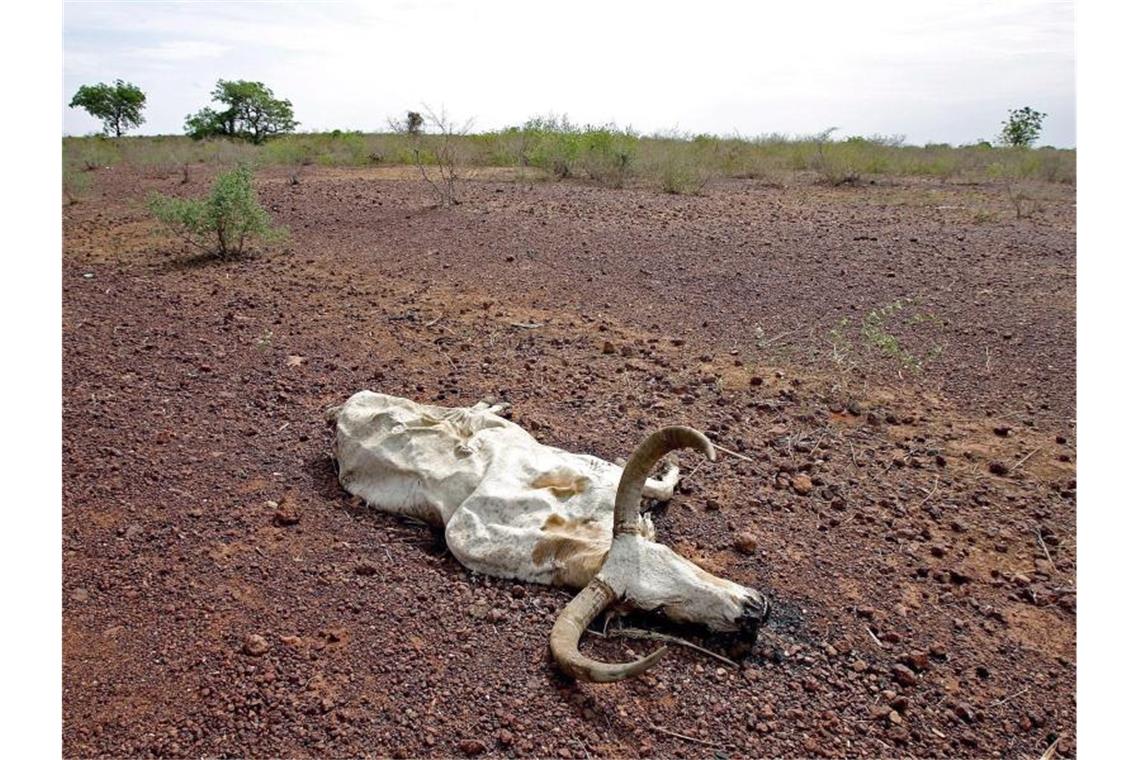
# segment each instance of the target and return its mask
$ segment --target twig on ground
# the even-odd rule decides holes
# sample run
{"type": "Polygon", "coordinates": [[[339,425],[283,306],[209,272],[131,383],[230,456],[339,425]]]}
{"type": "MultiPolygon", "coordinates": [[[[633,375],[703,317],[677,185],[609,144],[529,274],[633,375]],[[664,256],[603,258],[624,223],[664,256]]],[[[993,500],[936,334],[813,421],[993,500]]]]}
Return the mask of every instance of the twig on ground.
{"type": "Polygon", "coordinates": [[[798,332],[803,328],[795,328],[795,329],[783,332],[769,339],[762,341],[756,341],[757,348],[761,349],[766,348],[774,344],[778,341],[798,332]]]}
{"type": "Polygon", "coordinates": [[[662,641],[675,644],[689,648],[699,652],[735,668],[740,668],[737,662],[685,640],[674,636],[636,628],[616,628],[605,636],[616,636],[638,639],[662,641]]]}
{"type": "Polygon", "coordinates": [[[734,745],[708,741],[697,738],[665,729],[650,723],[650,728],[655,731],[680,739],[705,746],[720,748],[728,748],[735,749],[734,745]]]}
{"type": "Polygon", "coordinates": [[[938,487],[939,481],[938,477],[936,476],[932,489],[928,492],[926,497],[919,503],[919,507],[923,506],[926,502],[930,500],[937,491],[938,487]]]}
{"type": "Polygon", "coordinates": [[[1019,467],[1026,461],[1035,454],[1039,452],[1043,448],[1044,447],[1040,446],[1030,452],[1010,468],[1009,472],[1011,473],[1019,467]]]}
{"type": "Polygon", "coordinates": [[[1042,549],[1048,561],[1055,572],[1059,572],[1045,543],[1039,529],[1035,529],[1034,531],[1038,544],[1042,549]]]}
{"type": "Polygon", "coordinates": [[[870,626],[864,626],[867,632],[874,642],[879,648],[884,648],[882,643],[869,627],[870,626]]]}
{"type": "Polygon", "coordinates": [[[543,327],[545,323],[511,322],[510,325],[517,328],[526,329],[537,329],[543,327]]]}
{"type": "Polygon", "coordinates": [[[1050,745],[1042,755],[1040,760],[1052,760],[1056,753],[1056,749],[1062,737],[1058,736],[1056,740],[1050,745]]]}
{"type": "Polygon", "coordinates": [[[1008,696],[1000,700],[990,703],[990,708],[1003,705],[1011,701],[1021,695],[1026,693],[1031,689],[1025,688],[1008,696]]]}
{"type": "Polygon", "coordinates": [[[753,461],[751,458],[721,446],[715,443],[712,443],[713,448],[724,453],[742,460],[749,462],[753,461]]]}

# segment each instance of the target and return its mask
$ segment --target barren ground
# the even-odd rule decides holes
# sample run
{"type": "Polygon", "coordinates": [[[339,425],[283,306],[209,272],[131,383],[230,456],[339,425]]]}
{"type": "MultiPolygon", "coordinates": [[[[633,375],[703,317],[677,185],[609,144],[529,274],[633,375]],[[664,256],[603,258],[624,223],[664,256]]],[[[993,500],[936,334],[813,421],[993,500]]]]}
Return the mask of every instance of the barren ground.
{"type": "MultiPolygon", "coordinates": [[[[307,170],[296,187],[279,171],[259,174],[261,199],[293,234],[288,248],[231,264],[197,260],[184,244],[156,235],[141,202],[147,192],[204,193],[208,169],[166,174],[119,167],[95,172],[92,196],[63,210],[63,565],[64,751],[67,756],[771,756],[1038,756],[1060,735],[1059,755],[1075,754],[1075,239],[1072,189],[1042,186],[1034,215],[1017,220],[1004,187],[905,180],[842,188],[721,181],[697,199],[562,183],[470,182],[459,208],[435,209],[423,184],[378,170],[307,170]],[[769,594],[774,612],[758,643],[736,668],[678,646],[646,677],[615,685],[577,685],[553,670],[546,637],[569,592],[472,575],[452,559],[429,529],[370,512],[338,488],[323,411],[364,388],[459,406],[490,396],[514,403],[513,418],[544,442],[613,459],[625,457],[650,428],[684,421],[752,460],[684,458],[682,492],[656,515],[659,539],[712,570],[769,594]],[[254,633],[270,645],[260,656],[242,650],[254,633]],[[754,554],[734,548],[742,532],[757,538],[754,554]],[[805,495],[790,486],[800,471],[813,481],[805,495]],[[297,513],[296,525],[274,519],[280,509],[297,513]]],[[[597,657],[621,659],[654,643],[588,636],[583,646],[597,657]]],[[[723,643],[679,632],[715,650],[723,643]]]]}

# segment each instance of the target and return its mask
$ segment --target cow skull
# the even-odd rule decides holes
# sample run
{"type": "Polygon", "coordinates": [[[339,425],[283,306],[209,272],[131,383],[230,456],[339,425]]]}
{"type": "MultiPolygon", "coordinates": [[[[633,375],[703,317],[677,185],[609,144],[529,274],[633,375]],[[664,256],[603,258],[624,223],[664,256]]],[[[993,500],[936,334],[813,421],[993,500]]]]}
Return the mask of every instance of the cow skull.
{"type": "Polygon", "coordinates": [[[689,427],[667,427],[646,437],[623,468],[589,455],[574,454],[536,442],[523,428],[497,415],[504,407],[481,403],[469,408],[449,408],[426,405],[364,390],[329,412],[337,427],[336,450],[340,482],[350,492],[382,511],[413,517],[444,528],[447,546],[460,562],[471,569],[491,575],[582,589],[557,618],[549,642],[558,667],[575,678],[600,682],[618,681],[644,672],[663,656],[665,647],[631,664],[609,664],[592,660],[578,652],[578,640],[591,621],[609,606],[658,610],[673,620],[702,624],[715,631],[740,632],[752,638],[767,612],[767,602],[756,591],[712,575],[655,540],[651,518],[639,512],[642,495],[665,501],[671,497],[680,471],[672,464],[659,480],[648,477],[661,458],[673,450],[692,448],[715,460],[715,449],[705,436],[689,427]]]}

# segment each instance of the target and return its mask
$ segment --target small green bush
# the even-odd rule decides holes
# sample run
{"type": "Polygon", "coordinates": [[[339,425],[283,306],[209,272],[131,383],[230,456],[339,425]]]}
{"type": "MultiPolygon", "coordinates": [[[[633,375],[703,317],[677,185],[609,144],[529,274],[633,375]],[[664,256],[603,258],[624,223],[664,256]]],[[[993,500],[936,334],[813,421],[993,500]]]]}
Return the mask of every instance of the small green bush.
{"type": "Polygon", "coordinates": [[[588,127],[580,136],[581,152],[580,162],[583,170],[590,179],[612,188],[620,188],[624,185],[632,170],[637,141],[635,136],[612,129],[588,127]]]}
{"type": "Polygon", "coordinates": [[[242,256],[248,241],[258,239],[268,242],[278,242],[287,236],[286,229],[273,227],[270,216],[258,202],[252,181],[252,173],[246,165],[241,165],[218,176],[209,195],[203,199],[185,199],[154,194],[149,198],[149,208],[156,218],[168,228],[195,246],[222,259],[242,256]]]}

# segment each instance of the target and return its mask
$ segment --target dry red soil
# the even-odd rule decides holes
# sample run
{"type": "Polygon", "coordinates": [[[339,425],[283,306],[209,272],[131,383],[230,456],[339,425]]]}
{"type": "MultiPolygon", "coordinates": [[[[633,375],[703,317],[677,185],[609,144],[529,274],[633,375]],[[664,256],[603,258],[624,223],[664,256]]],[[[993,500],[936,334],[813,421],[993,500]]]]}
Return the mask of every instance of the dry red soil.
{"type": "MultiPolygon", "coordinates": [[[[1057,739],[1060,756],[1075,755],[1074,197],[1071,188],[1043,187],[1035,214],[1018,220],[1003,186],[898,180],[845,188],[724,181],[693,198],[565,183],[470,181],[457,208],[434,208],[423,184],[374,171],[308,169],[296,187],[274,170],[258,174],[260,198],[293,236],[287,247],[233,263],[198,260],[185,245],[155,233],[142,202],[149,191],[200,195],[210,184],[207,168],[164,174],[121,167],[96,171],[91,196],[63,210],[63,737],[66,756],[827,756],[1038,756],[1057,739]],[[768,594],[773,612],[756,645],[733,666],[678,646],[648,676],[614,685],[575,684],[551,667],[546,637],[569,592],[474,575],[456,562],[432,530],[370,511],[338,488],[324,410],[363,388],[458,406],[489,397],[513,403],[513,418],[544,442],[613,459],[626,457],[649,429],[687,422],[741,455],[703,464],[686,454],[681,492],[655,515],[659,539],[713,571],[768,594]]],[[[621,660],[657,642],[587,635],[582,647],[597,658],[621,660]]],[[[650,618],[636,621],[723,653],[727,643],[650,618]]]]}

